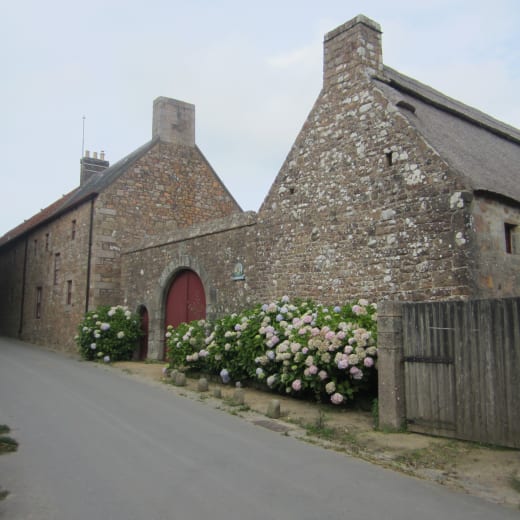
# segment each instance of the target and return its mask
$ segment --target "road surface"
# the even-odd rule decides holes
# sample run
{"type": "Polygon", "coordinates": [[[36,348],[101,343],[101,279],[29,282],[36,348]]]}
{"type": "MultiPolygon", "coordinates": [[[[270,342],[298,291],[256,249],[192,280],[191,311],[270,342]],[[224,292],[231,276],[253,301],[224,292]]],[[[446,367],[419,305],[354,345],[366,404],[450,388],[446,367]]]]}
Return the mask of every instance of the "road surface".
{"type": "Polygon", "coordinates": [[[334,520],[345,519],[360,520],[519,519],[519,513],[471,497],[281,435],[177,394],[164,386],[151,384],[99,365],[84,362],[14,340],[0,338],[0,424],[8,424],[20,445],[18,452],[0,456],[0,487],[11,491],[11,495],[0,503],[0,520],[334,520]]]}

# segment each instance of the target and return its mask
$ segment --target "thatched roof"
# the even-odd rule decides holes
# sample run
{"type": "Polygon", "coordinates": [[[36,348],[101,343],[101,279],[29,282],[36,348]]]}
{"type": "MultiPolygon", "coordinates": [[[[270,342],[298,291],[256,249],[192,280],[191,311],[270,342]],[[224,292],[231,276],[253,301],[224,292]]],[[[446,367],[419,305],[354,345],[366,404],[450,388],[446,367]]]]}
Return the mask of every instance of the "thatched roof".
{"type": "Polygon", "coordinates": [[[390,68],[385,66],[384,77],[373,78],[375,83],[390,101],[397,105],[401,112],[448,164],[453,170],[464,178],[471,189],[475,191],[482,191],[498,195],[520,202],[520,131],[475,109],[457,101],[390,68]]]}

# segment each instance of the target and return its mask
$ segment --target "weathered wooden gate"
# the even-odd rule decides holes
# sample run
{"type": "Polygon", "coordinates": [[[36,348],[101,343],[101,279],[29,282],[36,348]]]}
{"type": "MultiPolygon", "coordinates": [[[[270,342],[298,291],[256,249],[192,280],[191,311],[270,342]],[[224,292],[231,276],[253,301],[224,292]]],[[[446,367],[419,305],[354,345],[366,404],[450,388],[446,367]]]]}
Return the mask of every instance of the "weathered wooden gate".
{"type": "Polygon", "coordinates": [[[464,302],[440,302],[402,305],[403,344],[406,416],[409,430],[520,448],[520,407],[518,401],[520,390],[520,298],[509,298],[498,300],[479,300],[464,302]]]}

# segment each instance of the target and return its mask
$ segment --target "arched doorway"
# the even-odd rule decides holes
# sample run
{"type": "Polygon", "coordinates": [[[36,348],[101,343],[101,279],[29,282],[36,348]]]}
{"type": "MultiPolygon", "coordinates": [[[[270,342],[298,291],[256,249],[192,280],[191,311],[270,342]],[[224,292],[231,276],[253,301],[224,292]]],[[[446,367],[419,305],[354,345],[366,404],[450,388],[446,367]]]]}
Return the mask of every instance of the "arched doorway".
{"type": "Polygon", "coordinates": [[[140,338],[139,345],[138,359],[141,361],[146,360],[148,355],[148,344],[149,322],[149,317],[147,308],[144,306],[139,307],[140,322],[140,326],[142,334],[140,338]]]}
{"type": "Polygon", "coordinates": [[[206,318],[206,301],[204,288],[202,282],[196,273],[190,270],[183,270],[174,278],[167,293],[165,309],[165,329],[169,325],[175,327],[181,323],[206,318]]]}

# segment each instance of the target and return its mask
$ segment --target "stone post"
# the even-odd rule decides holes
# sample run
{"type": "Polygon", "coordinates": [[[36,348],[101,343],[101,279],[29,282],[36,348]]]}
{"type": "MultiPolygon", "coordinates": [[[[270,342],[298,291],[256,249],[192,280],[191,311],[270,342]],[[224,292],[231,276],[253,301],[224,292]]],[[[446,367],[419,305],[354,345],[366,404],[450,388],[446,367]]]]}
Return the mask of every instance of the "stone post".
{"type": "Polygon", "coordinates": [[[405,398],[404,359],[402,336],[402,305],[396,302],[384,301],[378,305],[378,388],[379,428],[401,429],[405,424],[406,419],[405,398]]]}

